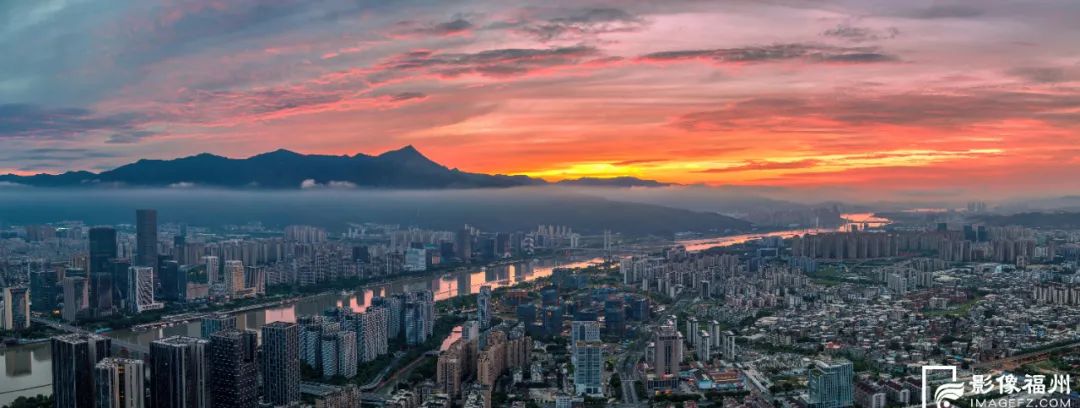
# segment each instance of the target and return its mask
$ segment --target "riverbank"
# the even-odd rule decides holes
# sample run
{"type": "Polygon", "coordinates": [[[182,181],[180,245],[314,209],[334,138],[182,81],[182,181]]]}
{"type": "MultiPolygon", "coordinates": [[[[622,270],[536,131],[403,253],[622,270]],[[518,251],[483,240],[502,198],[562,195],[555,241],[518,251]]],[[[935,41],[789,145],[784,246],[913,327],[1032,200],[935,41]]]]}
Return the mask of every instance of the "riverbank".
{"type": "MultiPolygon", "coordinates": [[[[75,326],[90,331],[108,332],[132,329],[136,331],[144,331],[188,323],[214,313],[220,313],[232,315],[291,304],[313,298],[335,294],[342,290],[349,291],[362,291],[404,280],[434,278],[444,274],[464,273],[477,268],[482,270],[520,263],[555,259],[559,257],[549,251],[536,254],[532,256],[503,259],[476,265],[456,264],[419,271],[372,278],[348,278],[316,285],[304,286],[293,284],[271,286],[266,289],[266,296],[260,298],[235,300],[221,304],[200,303],[196,304],[172,304],[161,310],[149,311],[137,315],[85,320],[79,321],[75,326]]],[[[39,337],[46,338],[59,333],[39,337]]]]}
{"type": "MultiPolygon", "coordinates": [[[[319,314],[330,308],[346,307],[357,313],[363,312],[375,297],[384,296],[421,290],[431,290],[438,301],[478,292],[481,286],[490,286],[494,289],[551,275],[555,268],[562,267],[585,266],[593,262],[598,262],[600,258],[569,257],[551,257],[503,265],[479,266],[441,275],[439,271],[399,276],[394,279],[349,287],[343,292],[341,286],[313,294],[298,296],[286,302],[273,302],[258,307],[250,305],[241,310],[225,309],[218,312],[237,316],[237,328],[259,330],[263,325],[276,321],[295,322],[298,316],[319,314]]],[[[198,319],[182,322],[178,321],[171,324],[158,325],[145,331],[127,330],[113,330],[106,335],[120,341],[147,346],[151,342],[160,338],[176,335],[199,336],[201,323],[198,319]]]]}

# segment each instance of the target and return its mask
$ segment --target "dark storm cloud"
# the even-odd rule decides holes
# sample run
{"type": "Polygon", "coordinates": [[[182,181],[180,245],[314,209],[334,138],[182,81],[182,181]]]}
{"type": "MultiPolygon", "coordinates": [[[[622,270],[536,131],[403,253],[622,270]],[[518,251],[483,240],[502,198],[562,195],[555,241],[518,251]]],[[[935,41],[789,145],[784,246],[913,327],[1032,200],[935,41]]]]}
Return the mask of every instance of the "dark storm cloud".
{"type": "Polygon", "coordinates": [[[650,62],[658,62],[692,60],[702,60],[720,63],[762,63],[795,60],[800,60],[810,62],[869,63],[899,61],[898,57],[883,52],[877,47],[841,47],[825,45],[794,43],[747,47],[695,50],[668,51],[652,53],[641,56],[639,60],[650,62]]]}
{"type": "Polygon", "coordinates": [[[132,129],[144,119],[143,115],[133,113],[117,114],[98,114],[88,109],[78,108],[50,108],[29,104],[5,104],[0,106],[0,138],[37,138],[60,139],[70,138],[92,132],[121,129],[132,129]]]}
{"type": "Polygon", "coordinates": [[[887,28],[883,30],[877,30],[872,28],[856,26],[846,23],[842,23],[832,28],[824,31],[822,35],[828,37],[839,39],[853,43],[870,42],[885,40],[896,38],[900,33],[899,29],[892,27],[887,28]]]}

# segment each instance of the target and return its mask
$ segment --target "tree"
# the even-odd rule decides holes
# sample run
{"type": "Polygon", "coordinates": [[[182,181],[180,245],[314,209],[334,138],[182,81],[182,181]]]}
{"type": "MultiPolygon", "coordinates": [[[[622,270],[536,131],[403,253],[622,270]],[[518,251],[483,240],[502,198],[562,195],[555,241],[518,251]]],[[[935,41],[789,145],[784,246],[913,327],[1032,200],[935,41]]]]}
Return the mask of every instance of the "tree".
{"type": "Polygon", "coordinates": [[[51,408],[54,404],[52,396],[45,396],[40,394],[34,397],[29,397],[21,396],[17,398],[9,405],[5,406],[5,408],[51,408]]]}

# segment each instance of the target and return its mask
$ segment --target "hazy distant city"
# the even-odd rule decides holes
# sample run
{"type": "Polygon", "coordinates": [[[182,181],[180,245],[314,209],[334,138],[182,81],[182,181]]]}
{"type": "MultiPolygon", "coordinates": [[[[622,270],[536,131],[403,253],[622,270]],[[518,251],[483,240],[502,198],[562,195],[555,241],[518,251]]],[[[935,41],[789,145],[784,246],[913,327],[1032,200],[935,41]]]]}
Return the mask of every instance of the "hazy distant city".
{"type": "Polygon", "coordinates": [[[457,0],[0,0],[0,408],[1080,408],[1080,2],[1064,0],[457,0]]]}
{"type": "MultiPolygon", "coordinates": [[[[614,222],[608,230],[554,223],[513,230],[481,229],[465,222],[450,230],[415,224],[363,222],[370,215],[358,210],[336,225],[284,224],[273,217],[241,224],[197,225],[153,208],[130,210],[126,222],[92,225],[76,220],[4,225],[0,226],[3,293],[3,403],[9,405],[207,407],[228,406],[431,407],[661,405],[899,407],[919,404],[921,366],[956,366],[960,380],[993,373],[1046,380],[1038,399],[1071,392],[1072,381],[1058,378],[1080,366],[1080,314],[1072,313],[1080,302],[1080,229],[1046,226],[1043,217],[1080,217],[1068,212],[1005,215],[986,202],[971,202],[957,208],[862,212],[836,202],[732,216],[756,219],[724,230],[690,230],[669,234],[626,233],[614,222]]],[[[96,194],[91,192],[20,190],[27,194],[96,194]]],[[[107,194],[162,194],[152,189],[107,194]]],[[[964,404],[981,395],[966,395],[953,403],[964,404]]]]}

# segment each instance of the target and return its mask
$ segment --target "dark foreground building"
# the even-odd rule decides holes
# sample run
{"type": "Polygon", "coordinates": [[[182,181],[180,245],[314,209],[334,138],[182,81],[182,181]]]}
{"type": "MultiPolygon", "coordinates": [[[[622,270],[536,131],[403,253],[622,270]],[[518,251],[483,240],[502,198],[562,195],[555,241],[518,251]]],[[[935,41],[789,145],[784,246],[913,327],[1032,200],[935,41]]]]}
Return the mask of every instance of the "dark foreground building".
{"type": "Polygon", "coordinates": [[[95,408],[95,391],[94,368],[97,363],[110,355],[111,340],[106,337],[92,334],[70,334],[55,337],[51,339],[53,396],[54,400],[54,406],[58,408],[95,408]]]}
{"type": "Polygon", "coordinates": [[[209,341],[186,336],[174,336],[152,342],[150,346],[151,368],[151,399],[155,408],[210,408],[208,388],[208,374],[207,361],[209,341]]]}

